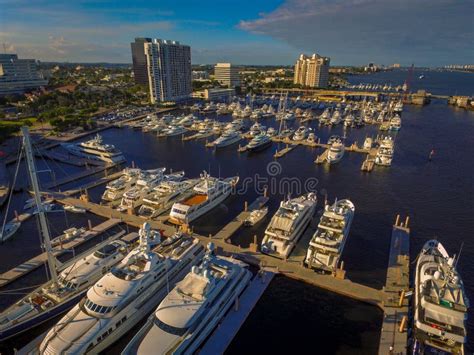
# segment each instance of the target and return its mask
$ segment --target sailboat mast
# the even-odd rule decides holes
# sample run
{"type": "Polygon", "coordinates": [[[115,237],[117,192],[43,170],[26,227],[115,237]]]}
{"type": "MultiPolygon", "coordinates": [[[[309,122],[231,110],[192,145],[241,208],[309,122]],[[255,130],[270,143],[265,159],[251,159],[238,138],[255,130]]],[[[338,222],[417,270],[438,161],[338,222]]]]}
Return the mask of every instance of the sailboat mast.
{"type": "Polygon", "coordinates": [[[48,267],[53,283],[57,283],[57,277],[56,264],[51,245],[50,236],[45,213],[41,198],[37,176],[35,163],[33,155],[28,127],[25,126],[21,128],[24,139],[23,139],[26,156],[27,165],[34,193],[34,197],[38,212],[41,232],[46,250],[48,261],[48,267]]]}

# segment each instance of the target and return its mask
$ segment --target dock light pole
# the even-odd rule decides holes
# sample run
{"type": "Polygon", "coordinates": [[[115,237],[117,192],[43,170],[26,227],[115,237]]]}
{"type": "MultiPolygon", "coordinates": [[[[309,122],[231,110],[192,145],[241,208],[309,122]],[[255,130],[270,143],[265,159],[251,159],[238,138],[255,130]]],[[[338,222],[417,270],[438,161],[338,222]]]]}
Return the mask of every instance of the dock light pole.
{"type": "Polygon", "coordinates": [[[25,149],[27,165],[34,193],[34,197],[38,212],[40,224],[40,228],[47,255],[49,272],[50,272],[51,278],[54,284],[57,284],[58,279],[56,267],[56,261],[52,251],[49,231],[43,204],[42,204],[37,175],[35,163],[33,156],[28,126],[25,126],[21,128],[23,136],[23,141],[25,149]]]}

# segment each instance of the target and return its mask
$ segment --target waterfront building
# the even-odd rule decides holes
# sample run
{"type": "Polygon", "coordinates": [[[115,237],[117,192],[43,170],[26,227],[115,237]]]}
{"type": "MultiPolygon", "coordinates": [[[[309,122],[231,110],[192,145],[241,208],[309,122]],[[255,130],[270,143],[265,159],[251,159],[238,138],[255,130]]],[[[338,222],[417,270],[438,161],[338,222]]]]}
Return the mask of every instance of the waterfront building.
{"type": "Polygon", "coordinates": [[[240,86],[240,75],[238,69],[230,63],[216,63],[214,70],[214,74],[215,78],[219,83],[228,87],[233,87],[240,86]]]}
{"type": "Polygon", "coordinates": [[[192,79],[195,80],[209,80],[209,73],[206,71],[192,71],[192,79]]]}
{"type": "Polygon", "coordinates": [[[323,88],[328,86],[329,76],[330,57],[323,57],[317,54],[313,54],[311,57],[301,54],[295,65],[294,78],[294,84],[299,84],[303,86],[319,88],[323,88]]]}
{"type": "Polygon", "coordinates": [[[186,99],[190,97],[192,92],[191,51],[190,46],[180,44],[180,42],[176,41],[158,39],[154,39],[150,42],[144,43],[144,47],[146,59],[148,81],[151,103],[170,101],[178,101],[186,99]]]}
{"type": "Polygon", "coordinates": [[[29,90],[37,89],[43,86],[47,85],[48,81],[38,67],[38,62],[34,59],[19,59],[17,54],[0,54],[0,95],[17,94],[21,94],[29,90]]]}
{"type": "Polygon", "coordinates": [[[131,43],[132,58],[134,79],[136,84],[144,85],[148,87],[149,83],[148,78],[147,63],[147,59],[145,53],[145,44],[153,42],[151,38],[146,38],[140,37],[135,39],[135,41],[131,43]]]}
{"type": "Polygon", "coordinates": [[[235,89],[231,88],[212,88],[210,89],[206,89],[199,91],[197,91],[193,92],[192,97],[195,98],[203,99],[209,101],[223,101],[227,102],[228,101],[235,96],[235,89]]]}

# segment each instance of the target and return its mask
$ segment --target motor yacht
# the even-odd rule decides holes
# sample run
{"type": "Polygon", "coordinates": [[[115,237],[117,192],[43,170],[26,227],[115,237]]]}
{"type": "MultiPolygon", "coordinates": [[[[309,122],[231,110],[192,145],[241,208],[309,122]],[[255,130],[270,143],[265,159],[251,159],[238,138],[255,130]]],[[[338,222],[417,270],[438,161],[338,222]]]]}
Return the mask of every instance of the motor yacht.
{"type": "Polygon", "coordinates": [[[329,149],[326,160],[330,164],[338,163],[342,158],[344,154],[345,150],[345,147],[343,142],[340,138],[332,143],[329,149]]]}
{"type": "Polygon", "coordinates": [[[271,220],[265,231],[265,235],[261,244],[261,252],[285,258],[288,257],[313,217],[317,202],[316,194],[312,193],[308,193],[299,197],[282,201],[279,208],[271,220]]]}
{"type": "Polygon", "coordinates": [[[83,142],[79,143],[65,143],[61,144],[62,147],[72,154],[80,157],[104,162],[114,164],[118,164],[123,162],[126,160],[121,151],[118,150],[114,145],[108,144],[104,144],[101,136],[97,133],[96,137],[88,141],[83,142]]]}
{"type": "Polygon", "coordinates": [[[331,272],[335,271],[344,248],[348,236],[355,211],[355,206],[350,200],[345,199],[337,201],[332,205],[326,205],[324,212],[321,218],[316,231],[311,239],[305,260],[305,263],[308,267],[323,271],[331,272]]]}

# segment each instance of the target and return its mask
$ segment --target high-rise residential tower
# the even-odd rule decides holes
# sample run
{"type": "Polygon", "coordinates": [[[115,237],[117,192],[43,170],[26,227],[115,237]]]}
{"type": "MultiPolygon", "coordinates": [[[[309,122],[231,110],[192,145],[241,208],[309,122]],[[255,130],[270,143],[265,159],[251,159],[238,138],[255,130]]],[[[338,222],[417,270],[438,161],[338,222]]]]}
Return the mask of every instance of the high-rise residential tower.
{"type": "Polygon", "coordinates": [[[191,51],[189,46],[183,45],[176,41],[154,39],[150,42],[144,43],[144,51],[146,59],[147,74],[151,103],[167,101],[178,101],[191,97],[192,89],[191,51]]]}
{"type": "Polygon", "coordinates": [[[15,94],[20,94],[26,91],[36,89],[46,85],[49,81],[44,78],[38,67],[38,62],[33,59],[19,59],[17,54],[0,54],[0,95],[15,94]]]}
{"type": "Polygon", "coordinates": [[[214,74],[215,78],[219,83],[228,87],[233,87],[240,86],[240,77],[238,69],[230,63],[216,63],[214,70],[214,74]]]}
{"type": "Polygon", "coordinates": [[[295,65],[294,76],[294,83],[310,87],[323,88],[328,86],[329,74],[330,58],[326,57],[319,56],[318,54],[314,54],[310,57],[303,54],[301,54],[295,65]]]}
{"type": "Polygon", "coordinates": [[[145,44],[153,42],[151,38],[135,38],[135,41],[131,43],[132,58],[134,78],[136,84],[144,85],[148,87],[149,83],[148,79],[147,62],[145,51],[145,44]]]}

